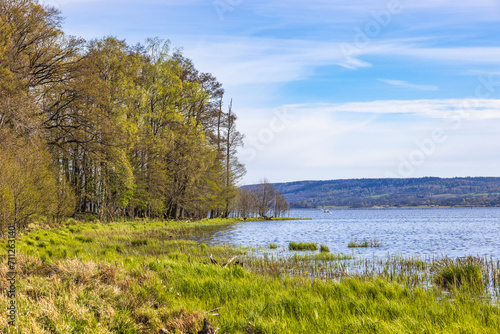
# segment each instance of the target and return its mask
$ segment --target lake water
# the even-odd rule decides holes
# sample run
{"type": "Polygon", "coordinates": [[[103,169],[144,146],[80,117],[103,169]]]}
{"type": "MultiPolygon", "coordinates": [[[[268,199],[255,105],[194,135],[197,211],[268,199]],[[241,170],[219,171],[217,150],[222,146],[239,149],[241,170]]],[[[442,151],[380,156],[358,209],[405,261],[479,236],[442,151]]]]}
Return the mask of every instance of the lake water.
{"type": "Polygon", "coordinates": [[[312,218],[308,220],[242,222],[216,233],[209,242],[224,243],[234,245],[267,247],[271,241],[286,249],[290,241],[312,242],[327,245],[333,253],[354,254],[358,257],[365,257],[394,255],[413,256],[441,256],[460,257],[468,255],[483,256],[491,256],[496,259],[500,259],[500,208],[445,208],[441,209],[380,209],[332,210],[328,213],[315,209],[292,210],[289,216],[297,218],[312,218]],[[374,237],[381,242],[380,248],[348,248],[348,243],[355,240],[359,242],[368,241],[374,237]]]}

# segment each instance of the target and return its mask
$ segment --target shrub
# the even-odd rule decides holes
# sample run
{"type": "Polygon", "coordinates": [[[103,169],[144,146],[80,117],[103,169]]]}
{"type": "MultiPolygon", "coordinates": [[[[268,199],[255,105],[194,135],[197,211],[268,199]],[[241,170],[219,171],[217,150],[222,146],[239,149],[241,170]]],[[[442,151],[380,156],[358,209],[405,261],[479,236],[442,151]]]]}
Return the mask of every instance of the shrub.
{"type": "Polygon", "coordinates": [[[269,248],[272,249],[277,249],[278,247],[279,246],[275,243],[271,243],[273,242],[269,243],[269,248]]]}

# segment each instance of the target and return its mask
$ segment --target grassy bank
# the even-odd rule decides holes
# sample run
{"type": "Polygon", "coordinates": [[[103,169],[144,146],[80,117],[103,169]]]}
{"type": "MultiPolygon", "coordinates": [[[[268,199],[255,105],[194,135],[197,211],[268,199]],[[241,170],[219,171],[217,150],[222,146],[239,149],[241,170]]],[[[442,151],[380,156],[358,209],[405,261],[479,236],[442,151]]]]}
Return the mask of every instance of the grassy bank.
{"type": "MultiPolygon", "coordinates": [[[[195,333],[201,329],[204,317],[222,333],[370,333],[443,332],[448,333],[497,332],[500,327],[500,308],[485,300],[473,289],[457,289],[453,294],[440,287],[426,289],[374,277],[343,277],[340,281],[313,279],[307,268],[319,268],[333,261],[340,261],[349,257],[338,255],[304,255],[273,261],[250,256],[251,249],[207,245],[193,241],[191,237],[210,235],[232,221],[226,220],[195,222],[147,222],[70,224],[56,229],[34,231],[21,237],[17,243],[18,253],[18,330],[9,329],[6,318],[0,315],[0,330],[9,333],[159,333],[162,328],[171,333],[195,333]],[[221,264],[236,256],[244,265],[230,265],[225,268],[211,264],[210,255],[221,264]],[[287,265],[304,270],[295,271],[293,277],[284,274],[282,269],[287,265]]],[[[7,264],[3,250],[0,265],[0,286],[6,285],[7,264]]],[[[0,297],[0,308],[6,311],[8,299],[4,292],[0,297]]]]}

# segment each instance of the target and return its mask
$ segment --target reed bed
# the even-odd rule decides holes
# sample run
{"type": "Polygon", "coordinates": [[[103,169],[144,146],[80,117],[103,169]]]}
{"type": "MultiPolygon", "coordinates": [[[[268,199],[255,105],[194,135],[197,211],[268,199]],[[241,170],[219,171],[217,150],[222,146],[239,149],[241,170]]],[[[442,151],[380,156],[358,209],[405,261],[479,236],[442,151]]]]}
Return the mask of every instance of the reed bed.
{"type": "Polygon", "coordinates": [[[300,243],[294,242],[290,242],[289,245],[288,249],[291,251],[314,251],[318,250],[318,245],[315,243],[310,243],[298,242],[300,243]]]}

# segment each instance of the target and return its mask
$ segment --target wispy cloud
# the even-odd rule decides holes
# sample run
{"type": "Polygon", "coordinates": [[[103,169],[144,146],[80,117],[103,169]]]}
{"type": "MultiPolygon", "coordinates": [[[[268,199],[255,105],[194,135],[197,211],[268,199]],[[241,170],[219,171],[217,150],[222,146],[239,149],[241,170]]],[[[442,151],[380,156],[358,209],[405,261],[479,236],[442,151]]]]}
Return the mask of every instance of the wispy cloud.
{"type": "Polygon", "coordinates": [[[423,85],[415,84],[400,80],[384,79],[376,79],[379,81],[385,83],[389,85],[396,86],[404,88],[408,88],[413,89],[425,91],[437,91],[439,88],[435,85],[423,85]]]}
{"type": "MultiPolygon", "coordinates": [[[[415,171],[414,177],[434,175],[449,177],[464,176],[496,175],[495,169],[500,159],[497,155],[490,153],[500,150],[500,142],[491,139],[497,135],[500,124],[500,100],[416,100],[394,101],[385,100],[362,103],[287,105],[280,107],[286,109],[294,118],[284,130],[274,136],[273,141],[260,150],[256,158],[247,161],[244,149],[241,156],[249,171],[245,181],[249,183],[256,182],[264,174],[274,181],[287,181],[305,179],[325,179],[359,177],[387,177],[387,172],[397,169],[401,157],[405,157],[419,147],[418,143],[427,140],[435,130],[444,131],[447,141],[437,147],[434,155],[428,157],[424,166],[415,171]],[[455,117],[463,116],[460,127],[456,128],[455,117]],[[479,160],[488,162],[478,167],[479,160]],[[465,109],[461,107],[473,104],[472,108],[465,109]]],[[[240,129],[247,134],[247,139],[257,138],[259,130],[266,125],[266,115],[273,115],[271,110],[250,110],[244,109],[242,113],[240,129]]]]}
{"type": "Polygon", "coordinates": [[[434,100],[383,100],[368,102],[355,102],[336,104],[312,104],[290,105],[286,107],[298,113],[309,113],[313,112],[334,113],[344,112],[345,113],[363,113],[386,114],[413,114],[431,118],[455,118],[459,116],[466,119],[475,120],[500,119],[500,99],[438,99],[434,100]]]}

